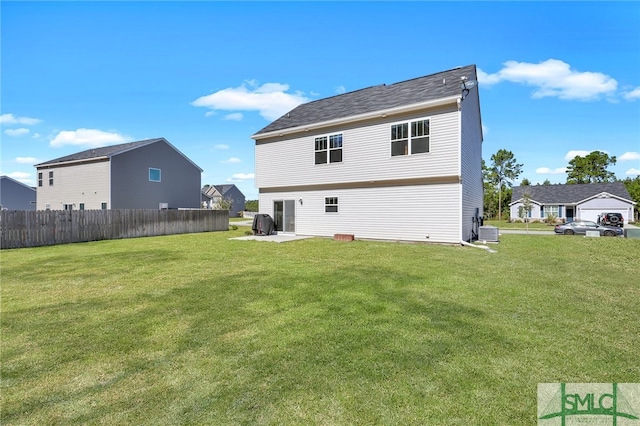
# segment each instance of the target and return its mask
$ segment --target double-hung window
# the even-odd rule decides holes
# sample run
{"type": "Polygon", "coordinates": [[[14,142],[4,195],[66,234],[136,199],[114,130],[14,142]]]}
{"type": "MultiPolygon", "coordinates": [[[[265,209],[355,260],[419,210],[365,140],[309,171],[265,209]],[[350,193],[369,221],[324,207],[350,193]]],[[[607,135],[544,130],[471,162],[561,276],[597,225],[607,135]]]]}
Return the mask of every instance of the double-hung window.
{"type": "Polygon", "coordinates": [[[559,217],[559,205],[546,205],[542,207],[542,218],[549,217],[547,216],[552,215],[555,217],[559,217]]]}
{"type": "Polygon", "coordinates": [[[343,138],[342,134],[334,134],[317,137],[315,139],[315,164],[337,163],[342,161],[342,154],[343,138]]]}
{"type": "Polygon", "coordinates": [[[53,171],[49,171],[49,186],[53,186],[54,182],[54,173],[53,171]]]}
{"type": "Polygon", "coordinates": [[[403,123],[393,124],[391,127],[391,156],[409,155],[423,153],[428,153],[430,150],[430,124],[429,119],[424,119],[403,123]]]}
{"type": "Polygon", "coordinates": [[[42,187],[43,185],[43,174],[44,173],[40,172],[38,174],[38,187],[42,187]]]}
{"type": "Polygon", "coordinates": [[[337,213],[338,211],[338,198],[336,197],[325,197],[325,212],[330,213],[337,213]]]}

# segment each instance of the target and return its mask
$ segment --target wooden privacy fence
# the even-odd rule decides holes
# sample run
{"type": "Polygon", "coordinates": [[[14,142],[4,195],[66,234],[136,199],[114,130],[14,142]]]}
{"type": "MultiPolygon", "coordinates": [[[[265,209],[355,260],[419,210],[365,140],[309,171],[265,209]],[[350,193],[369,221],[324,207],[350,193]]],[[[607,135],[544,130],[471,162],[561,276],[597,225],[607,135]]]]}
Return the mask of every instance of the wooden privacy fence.
{"type": "Polygon", "coordinates": [[[229,230],[229,212],[225,210],[203,210],[83,210],[61,211],[48,210],[32,211],[1,211],[0,220],[1,248],[20,248],[113,239],[129,238],[229,230]]]}

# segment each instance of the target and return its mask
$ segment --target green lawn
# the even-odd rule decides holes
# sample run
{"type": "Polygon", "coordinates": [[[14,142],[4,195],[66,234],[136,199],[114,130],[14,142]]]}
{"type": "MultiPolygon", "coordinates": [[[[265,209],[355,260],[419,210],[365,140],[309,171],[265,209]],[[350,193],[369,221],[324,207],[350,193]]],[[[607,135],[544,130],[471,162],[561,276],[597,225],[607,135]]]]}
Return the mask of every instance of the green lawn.
{"type": "Polygon", "coordinates": [[[536,423],[537,384],[543,382],[640,382],[639,348],[640,300],[640,240],[553,236],[503,235],[494,255],[478,249],[453,246],[311,239],[279,244],[255,241],[229,241],[228,237],[244,235],[245,226],[233,231],[123,240],[1,251],[1,424],[198,424],[527,425],[536,423]]]}

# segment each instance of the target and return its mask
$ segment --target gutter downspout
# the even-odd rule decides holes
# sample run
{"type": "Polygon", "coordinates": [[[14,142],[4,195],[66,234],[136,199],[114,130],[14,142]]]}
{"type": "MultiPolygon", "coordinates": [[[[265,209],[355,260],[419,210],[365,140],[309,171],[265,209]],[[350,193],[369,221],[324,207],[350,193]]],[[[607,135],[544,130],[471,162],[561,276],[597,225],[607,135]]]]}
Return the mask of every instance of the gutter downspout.
{"type": "Polygon", "coordinates": [[[465,241],[461,241],[460,243],[464,246],[473,247],[486,250],[487,252],[492,253],[496,253],[498,252],[485,245],[477,245],[469,243],[465,241]]]}

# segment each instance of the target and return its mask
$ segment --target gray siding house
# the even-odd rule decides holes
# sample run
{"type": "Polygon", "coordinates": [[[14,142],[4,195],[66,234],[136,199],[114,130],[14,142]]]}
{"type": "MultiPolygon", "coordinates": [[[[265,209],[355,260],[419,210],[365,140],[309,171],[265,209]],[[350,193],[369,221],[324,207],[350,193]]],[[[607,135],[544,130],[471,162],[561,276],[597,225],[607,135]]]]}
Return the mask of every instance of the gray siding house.
{"type": "Polygon", "coordinates": [[[612,183],[577,184],[542,185],[530,186],[517,186],[513,188],[510,206],[510,218],[515,219],[519,218],[519,207],[523,205],[523,197],[527,192],[532,204],[532,210],[528,217],[532,220],[543,220],[550,214],[563,221],[582,220],[597,221],[598,215],[604,212],[621,213],[626,223],[634,220],[633,213],[635,203],[621,181],[612,183]]]}
{"type": "Polygon", "coordinates": [[[221,185],[215,185],[215,187],[224,199],[225,198],[232,200],[232,205],[229,213],[230,217],[237,217],[240,213],[244,211],[245,205],[245,197],[243,193],[233,184],[225,184],[221,185]]]}
{"type": "Polygon", "coordinates": [[[13,210],[36,210],[36,189],[15,180],[7,176],[0,176],[0,209],[13,210]]]}
{"type": "Polygon", "coordinates": [[[223,198],[231,201],[231,207],[229,211],[229,217],[237,217],[240,213],[244,211],[245,205],[245,195],[237,188],[235,184],[224,184],[222,185],[216,185],[206,186],[203,188],[202,195],[203,206],[206,208],[215,208],[217,203],[223,198]]]}
{"type": "Polygon", "coordinates": [[[330,237],[336,234],[354,234],[354,238],[449,243],[468,242],[477,236],[478,217],[483,210],[482,157],[482,126],[475,64],[389,85],[380,85],[302,104],[251,136],[255,140],[256,184],[259,191],[260,212],[274,217],[277,232],[330,237]]]}
{"type": "Polygon", "coordinates": [[[199,208],[201,193],[201,169],[164,138],[158,138],[87,150],[35,165],[38,177],[37,196],[37,209],[63,210],[68,209],[146,209],[173,208],[199,208]]]}

